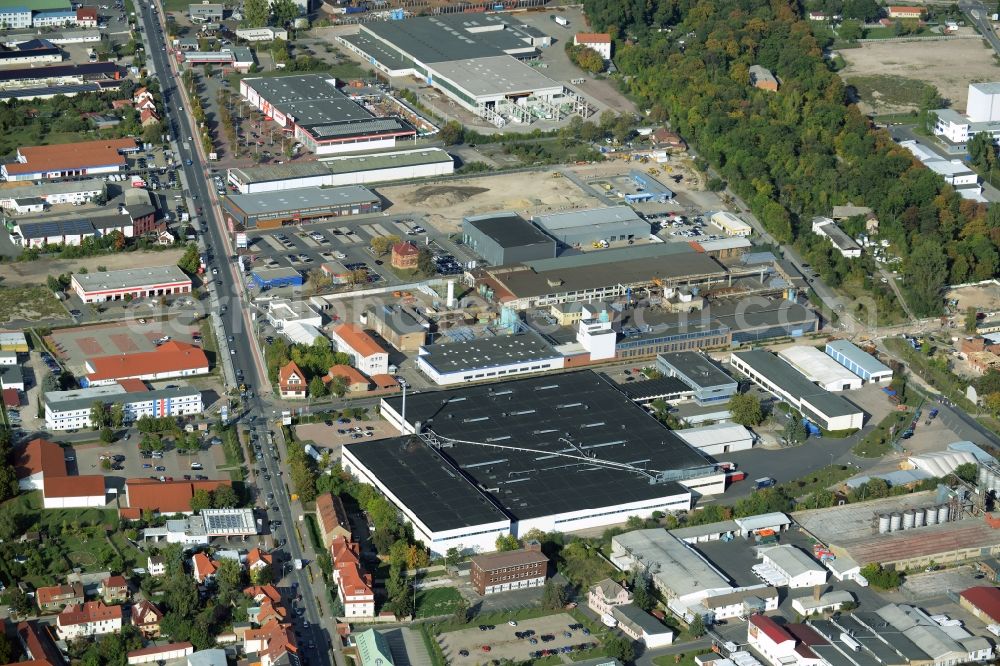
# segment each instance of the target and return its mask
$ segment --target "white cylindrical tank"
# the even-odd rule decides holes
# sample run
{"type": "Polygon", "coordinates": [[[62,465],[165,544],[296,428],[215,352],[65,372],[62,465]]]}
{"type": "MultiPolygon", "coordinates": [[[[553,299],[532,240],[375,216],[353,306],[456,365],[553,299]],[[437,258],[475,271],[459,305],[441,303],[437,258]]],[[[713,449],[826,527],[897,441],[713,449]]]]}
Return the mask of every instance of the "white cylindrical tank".
{"type": "Polygon", "coordinates": [[[937,511],[936,507],[927,507],[924,509],[925,517],[925,522],[928,526],[937,524],[937,511]]]}
{"type": "Polygon", "coordinates": [[[938,523],[941,524],[945,523],[949,521],[949,509],[948,505],[944,504],[938,507],[937,511],[938,519],[938,523]]]}
{"type": "Polygon", "coordinates": [[[887,514],[880,514],[878,518],[878,533],[883,534],[890,532],[890,516],[887,514]]]}
{"type": "Polygon", "coordinates": [[[890,515],[890,530],[894,532],[900,530],[902,522],[902,518],[901,513],[895,512],[890,515]]]}
{"type": "Polygon", "coordinates": [[[902,529],[906,530],[913,529],[915,522],[915,513],[912,509],[904,512],[902,518],[902,529]]]}
{"type": "Polygon", "coordinates": [[[917,528],[922,528],[925,524],[925,512],[923,508],[919,508],[914,510],[914,520],[915,518],[914,527],[917,528]]]}

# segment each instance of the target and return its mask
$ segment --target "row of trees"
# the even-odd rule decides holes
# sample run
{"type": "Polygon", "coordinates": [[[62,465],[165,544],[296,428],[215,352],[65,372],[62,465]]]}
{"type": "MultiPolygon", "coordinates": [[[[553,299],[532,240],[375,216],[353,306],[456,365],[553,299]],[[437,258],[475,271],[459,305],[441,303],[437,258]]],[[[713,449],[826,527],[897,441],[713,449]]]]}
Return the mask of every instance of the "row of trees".
{"type": "Polygon", "coordinates": [[[823,62],[822,49],[796,3],[729,0],[586,0],[585,7],[594,29],[610,31],[616,38],[633,37],[632,43],[620,42],[616,64],[625,77],[624,87],[649,113],[650,122],[670,122],[749,205],[771,234],[784,244],[808,233],[809,220],[815,214],[827,214],[831,206],[851,201],[871,206],[880,220],[879,234],[903,260],[904,285],[911,307],[919,317],[940,312],[940,293],[959,254],[958,241],[980,237],[997,244],[985,206],[963,200],[938,176],[918,163],[884,131],[874,129],[868,119],[849,101],[843,81],[823,62]],[[784,83],[779,94],[771,94],[748,86],[751,64],[768,66],[784,83]]]}
{"type": "Polygon", "coordinates": [[[584,45],[576,45],[567,40],[565,47],[566,54],[572,62],[580,68],[592,74],[601,73],[605,68],[605,63],[603,57],[593,49],[584,45]]]}
{"type": "Polygon", "coordinates": [[[292,23],[300,14],[300,9],[293,0],[275,0],[271,3],[267,0],[246,0],[243,4],[243,14],[242,27],[256,28],[274,25],[284,27],[292,23]]]}

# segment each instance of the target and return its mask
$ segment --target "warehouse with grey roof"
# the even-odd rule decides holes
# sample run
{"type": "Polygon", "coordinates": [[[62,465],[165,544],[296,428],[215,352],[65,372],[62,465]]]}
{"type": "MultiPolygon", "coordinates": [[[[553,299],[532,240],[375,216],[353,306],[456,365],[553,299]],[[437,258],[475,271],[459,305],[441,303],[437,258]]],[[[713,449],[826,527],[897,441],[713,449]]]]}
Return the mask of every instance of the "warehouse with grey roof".
{"type": "Polygon", "coordinates": [[[339,42],[391,77],[414,76],[439,89],[457,104],[500,127],[510,123],[530,123],[537,119],[560,119],[574,113],[587,117],[593,112],[584,98],[522,62],[539,56],[538,48],[551,45],[551,37],[517,22],[513,16],[498,14],[457,14],[410,18],[402,21],[364,23],[356,34],[337,36],[339,42]]]}
{"type": "Polygon", "coordinates": [[[498,266],[540,259],[554,258],[556,254],[556,241],[517,214],[512,212],[503,212],[463,218],[463,242],[492,265],[498,266]]]}
{"type": "Polygon", "coordinates": [[[381,210],[381,200],[376,194],[362,186],[354,185],[334,188],[311,187],[287,191],[264,192],[259,194],[233,195],[222,199],[221,205],[228,222],[247,228],[275,228],[287,223],[299,223],[319,219],[377,212],[381,210]]]}
{"type": "Polygon", "coordinates": [[[262,112],[265,117],[288,131],[311,152],[322,155],[362,151],[391,149],[395,147],[397,139],[414,137],[417,131],[403,119],[396,117],[377,117],[338,89],[334,77],[317,73],[276,77],[251,77],[240,80],[240,93],[244,100],[262,112]]]}

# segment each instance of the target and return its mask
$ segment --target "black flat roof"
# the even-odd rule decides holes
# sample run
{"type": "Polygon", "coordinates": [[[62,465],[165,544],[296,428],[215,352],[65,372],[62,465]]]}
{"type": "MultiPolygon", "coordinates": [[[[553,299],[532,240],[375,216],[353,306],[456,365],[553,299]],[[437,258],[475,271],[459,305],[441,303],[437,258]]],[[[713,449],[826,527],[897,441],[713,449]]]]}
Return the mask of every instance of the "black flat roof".
{"type": "Polygon", "coordinates": [[[691,389],[684,382],[675,377],[662,377],[662,378],[629,382],[618,385],[619,389],[632,400],[642,400],[661,396],[686,393],[691,394],[691,389]]]}
{"type": "MultiPolygon", "coordinates": [[[[406,421],[419,422],[438,436],[476,442],[472,444],[455,443],[440,451],[468,480],[455,476],[447,479],[447,483],[474,483],[485,489],[515,520],[611,506],[687,493],[681,485],[672,481],[655,485],[637,471],[613,468],[569,456],[629,464],[649,471],[690,469],[710,465],[707,460],[613,386],[608,380],[590,370],[565,374],[468,387],[452,391],[411,394],[407,396],[406,421]]],[[[419,467],[404,467],[390,455],[370,453],[373,442],[349,447],[354,454],[365,448],[365,457],[383,470],[393,470],[382,480],[394,492],[393,481],[408,486],[400,478],[425,474],[419,467]]],[[[417,495],[411,507],[417,515],[437,510],[438,500],[417,495]]],[[[398,414],[401,410],[402,397],[384,399],[398,414]]]]}
{"type": "Polygon", "coordinates": [[[501,248],[512,248],[545,243],[554,245],[555,241],[532,224],[515,213],[502,213],[465,218],[464,222],[473,227],[496,242],[501,248]]]}
{"type": "Polygon", "coordinates": [[[465,527],[510,519],[492,504],[489,499],[452,467],[442,456],[415,436],[345,445],[347,449],[369,470],[379,478],[401,502],[411,509],[427,527],[434,531],[465,527]]]}
{"type": "Polygon", "coordinates": [[[66,65],[57,65],[42,67],[9,69],[0,71],[0,81],[4,81],[24,79],[40,79],[52,77],[78,76],[109,75],[123,71],[117,64],[109,62],[99,62],[97,63],[89,63],[66,65]]]}

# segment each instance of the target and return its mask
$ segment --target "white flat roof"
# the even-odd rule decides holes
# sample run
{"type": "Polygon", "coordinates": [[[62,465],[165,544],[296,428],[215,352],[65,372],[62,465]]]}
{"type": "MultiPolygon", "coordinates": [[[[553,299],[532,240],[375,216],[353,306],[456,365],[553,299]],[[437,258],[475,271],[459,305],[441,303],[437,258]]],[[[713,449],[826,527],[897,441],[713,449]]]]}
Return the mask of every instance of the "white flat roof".
{"type": "Polygon", "coordinates": [[[676,430],[675,433],[691,446],[697,448],[702,448],[707,446],[718,445],[745,440],[753,438],[753,434],[744,426],[737,424],[723,423],[699,427],[676,430]]]}
{"type": "Polygon", "coordinates": [[[441,76],[476,97],[499,95],[511,93],[528,93],[536,91],[557,89],[562,91],[562,85],[510,55],[499,55],[490,57],[432,63],[429,67],[441,76]]]}
{"type": "Polygon", "coordinates": [[[941,159],[932,159],[924,162],[925,166],[935,172],[941,175],[946,176],[971,175],[974,171],[957,160],[950,161],[941,159]]]}
{"type": "Polygon", "coordinates": [[[813,347],[805,345],[801,345],[779,351],[778,355],[812,381],[825,385],[836,382],[857,383],[859,378],[845,367],[838,363],[825,353],[813,347]]]}
{"type": "Polygon", "coordinates": [[[762,552],[761,557],[771,561],[774,566],[778,568],[790,578],[794,578],[808,572],[815,571],[825,571],[822,566],[803,551],[793,546],[787,545],[780,545],[762,552]]]}
{"type": "Polygon", "coordinates": [[[664,588],[671,590],[678,596],[685,596],[693,593],[715,589],[730,590],[733,586],[694,550],[681,541],[662,529],[648,529],[630,532],[613,537],[613,557],[623,549],[632,560],[640,561],[650,568],[654,579],[664,588]]]}

